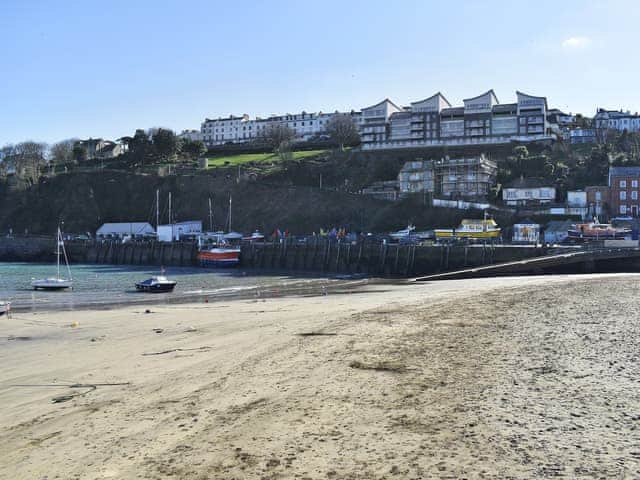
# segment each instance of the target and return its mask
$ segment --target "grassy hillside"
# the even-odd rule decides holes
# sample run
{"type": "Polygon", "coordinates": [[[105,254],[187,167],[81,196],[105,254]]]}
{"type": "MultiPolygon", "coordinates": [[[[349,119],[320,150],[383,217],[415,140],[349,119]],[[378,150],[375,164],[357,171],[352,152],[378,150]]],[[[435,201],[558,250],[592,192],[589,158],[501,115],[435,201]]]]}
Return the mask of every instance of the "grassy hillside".
{"type": "MultiPolygon", "coordinates": [[[[282,160],[279,155],[272,153],[256,153],[252,154],[239,154],[224,156],[213,157],[208,159],[208,168],[217,167],[244,165],[251,163],[259,164],[264,163],[268,164],[281,162],[282,160]]],[[[303,159],[317,156],[326,152],[325,150],[310,150],[308,151],[299,151],[291,152],[291,160],[301,160],[303,159]]]]}

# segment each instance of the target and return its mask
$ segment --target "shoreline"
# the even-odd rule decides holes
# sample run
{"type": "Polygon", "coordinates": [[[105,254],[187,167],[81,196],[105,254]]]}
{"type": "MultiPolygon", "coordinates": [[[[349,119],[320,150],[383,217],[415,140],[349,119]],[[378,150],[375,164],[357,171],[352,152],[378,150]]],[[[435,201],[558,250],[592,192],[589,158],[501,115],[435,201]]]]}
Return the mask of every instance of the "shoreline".
{"type": "Polygon", "coordinates": [[[536,478],[558,474],[574,478],[637,476],[640,472],[635,429],[640,413],[636,387],[640,368],[634,360],[640,345],[640,334],[634,319],[640,303],[635,293],[638,275],[617,274],[496,278],[397,285],[370,284],[345,294],[224,300],[219,302],[160,305],[148,302],[149,314],[139,304],[98,311],[24,313],[0,324],[0,478],[153,478],[368,478],[536,478]]]}

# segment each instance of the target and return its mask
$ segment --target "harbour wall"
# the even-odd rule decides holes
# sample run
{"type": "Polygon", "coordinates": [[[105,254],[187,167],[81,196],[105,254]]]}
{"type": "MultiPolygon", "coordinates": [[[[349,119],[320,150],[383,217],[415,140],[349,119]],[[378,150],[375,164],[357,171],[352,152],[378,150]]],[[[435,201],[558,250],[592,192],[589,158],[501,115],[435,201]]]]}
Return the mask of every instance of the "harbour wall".
{"type": "MultiPolygon", "coordinates": [[[[549,249],[542,247],[499,245],[438,245],[426,246],[387,244],[369,241],[339,243],[318,237],[304,243],[284,242],[262,243],[246,243],[242,245],[241,266],[246,269],[311,272],[334,274],[358,274],[407,277],[524,259],[547,254],[549,249]]],[[[197,244],[184,242],[103,242],[69,241],[64,243],[72,263],[123,265],[197,266],[197,244]]],[[[55,239],[46,237],[0,238],[0,261],[50,262],[54,260],[55,239]]]]}
{"type": "Polygon", "coordinates": [[[524,259],[547,254],[547,249],[543,247],[476,245],[438,245],[428,246],[384,244],[374,242],[340,243],[320,239],[303,244],[285,243],[244,244],[242,248],[241,261],[243,267],[255,269],[317,272],[337,274],[363,274],[381,276],[394,276],[405,277],[524,259]]]}

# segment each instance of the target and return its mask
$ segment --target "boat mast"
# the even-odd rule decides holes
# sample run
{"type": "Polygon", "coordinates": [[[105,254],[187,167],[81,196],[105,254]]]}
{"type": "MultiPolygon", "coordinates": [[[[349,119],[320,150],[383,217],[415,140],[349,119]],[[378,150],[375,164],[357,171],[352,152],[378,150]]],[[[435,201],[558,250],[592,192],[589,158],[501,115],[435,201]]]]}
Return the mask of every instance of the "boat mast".
{"type": "Polygon", "coordinates": [[[156,192],[156,231],[157,231],[159,224],[160,219],[159,202],[159,189],[157,189],[156,192]]]}
{"type": "Polygon", "coordinates": [[[171,192],[169,192],[168,203],[169,219],[169,223],[171,226],[171,240],[173,243],[173,232],[172,213],[172,196],[171,192]]]}
{"type": "Polygon", "coordinates": [[[231,232],[231,228],[232,212],[232,198],[230,193],[229,200],[229,207],[228,226],[228,232],[231,232]]]}
{"type": "Polygon", "coordinates": [[[213,221],[212,204],[212,200],[210,196],[208,200],[209,212],[209,217],[210,227],[210,231],[213,232],[213,221]]]}
{"type": "Polygon", "coordinates": [[[60,279],[60,253],[61,235],[61,231],[59,226],[58,225],[57,236],[57,248],[56,252],[57,262],[57,279],[60,279]]]}

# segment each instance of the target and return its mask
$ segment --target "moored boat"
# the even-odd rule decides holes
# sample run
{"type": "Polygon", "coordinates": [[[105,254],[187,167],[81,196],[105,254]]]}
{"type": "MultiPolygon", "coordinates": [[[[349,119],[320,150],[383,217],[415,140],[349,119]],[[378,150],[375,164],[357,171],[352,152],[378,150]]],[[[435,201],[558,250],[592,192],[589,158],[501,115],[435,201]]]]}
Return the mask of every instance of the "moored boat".
{"type": "Polygon", "coordinates": [[[136,283],[135,286],[138,291],[153,293],[172,292],[177,284],[177,281],[170,280],[165,276],[155,276],[141,282],[136,283]]]}
{"type": "Polygon", "coordinates": [[[567,232],[569,241],[580,242],[595,240],[600,240],[623,239],[631,234],[631,229],[627,228],[617,228],[609,224],[602,224],[596,220],[592,222],[582,223],[578,223],[572,226],[567,232]]]}
{"type": "Polygon", "coordinates": [[[0,316],[6,315],[9,316],[11,308],[10,309],[11,303],[9,302],[4,302],[0,301],[0,316]]]}
{"type": "Polygon", "coordinates": [[[62,290],[73,287],[73,283],[67,255],[60,227],[58,226],[56,243],[57,243],[56,253],[57,259],[57,272],[56,277],[52,277],[41,279],[36,279],[32,280],[31,285],[35,290],[49,290],[53,291],[58,290],[62,290]],[[60,274],[60,258],[61,254],[64,258],[69,278],[62,278],[60,274]]]}
{"type": "Polygon", "coordinates": [[[458,229],[435,229],[434,231],[436,239],[458,238],[463,239],[494,239],[500,237],[501,229],[493,219],[463,219],[458,229]]]}
{"type": "Polygon", "coordinates": [[[263,241],[265,237],[262,233],[257,230],[250,234],[252,235],[242,237],[243,242],[244,241],[263,241]]]}

